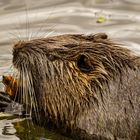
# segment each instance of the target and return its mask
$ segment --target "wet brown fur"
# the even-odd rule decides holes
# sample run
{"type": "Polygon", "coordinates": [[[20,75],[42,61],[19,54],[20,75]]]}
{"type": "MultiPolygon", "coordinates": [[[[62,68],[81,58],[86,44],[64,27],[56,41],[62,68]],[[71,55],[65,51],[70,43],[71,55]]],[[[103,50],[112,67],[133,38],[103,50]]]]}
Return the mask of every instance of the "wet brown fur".
{"type": "MultiPolygon", "coordinates": [[[[52,124],[62,132],[72,136],[74,139],[97,140],[136,140],[140,139],[140,58],[127,49],[120,47],[120,45],[115,43],[108,39],[106,34],[86,35],[71,35],[63,35],[46,38],[44,38],[28,41],[21,41],[16,44],[13,49],[13,64],[19,73],[19,81],[23,81],[23,77],[29,82],[26,86],[27,91],[32,92],[32,94],[26,92],[22,94],[30,94],[29,97],[36,96],[32,99],[35,105],[33,105],[34,111],[36,107],[39,114],[38,120],[43,120],[47,125],[52,124]]],[[[33,103],[27,103],[31,105],[33,103]]]]}

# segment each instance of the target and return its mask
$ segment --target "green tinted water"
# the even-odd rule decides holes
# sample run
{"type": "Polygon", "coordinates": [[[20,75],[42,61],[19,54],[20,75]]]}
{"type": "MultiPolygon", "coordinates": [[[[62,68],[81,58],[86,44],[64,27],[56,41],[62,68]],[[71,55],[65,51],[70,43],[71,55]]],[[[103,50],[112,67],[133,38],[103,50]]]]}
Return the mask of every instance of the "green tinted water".
{"type": "MultiPolygon", "coordinates": [[[[26,0],[0,0],[0,64],[0,75],[4,75],[13,71],[11,70],[12,60],[12,47],[14,43],[21,39],[35,38],[61,34],[66,33],[83,33],[87,34],[101,32],[105,32],[116,40],[126,44],[126,48],[127,47],[140,54],[140,0],[26,0]]],[[[32,124],[31,120],[25,120],[21,118],[17,117],[4,117],[0,113],[0,140],[68,140],[68,138],[62,136],[52,131],[47,130],[46,128],[42,128],[32,124]]],[[[0,84],[1,90],[3,90],[3,86],[4,85],[0,84]]]]}

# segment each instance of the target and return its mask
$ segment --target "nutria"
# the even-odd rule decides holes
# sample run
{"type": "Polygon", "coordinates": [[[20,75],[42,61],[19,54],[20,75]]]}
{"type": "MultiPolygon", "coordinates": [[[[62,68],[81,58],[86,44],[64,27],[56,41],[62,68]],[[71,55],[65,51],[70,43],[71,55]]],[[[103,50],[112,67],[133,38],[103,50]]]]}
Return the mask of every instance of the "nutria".
{"type": "Polygon", "coordinates": [[[140,140],[140,58],[132,52],[109,39],[106,34],[99,33],[101,34],[89,35],[73,35],[68,34],[26,41],[19,41],[13,48],[13,65],[17,72],[17,76],[19,80],[19,86],[16,97],[18,97],[19,101],[23,102],[30,106],[35,113],[31,113],[32,117],[37,119],[36,120],[47,127],[51,125],[60,131],[60,132],[79,140],[140,140]]]}

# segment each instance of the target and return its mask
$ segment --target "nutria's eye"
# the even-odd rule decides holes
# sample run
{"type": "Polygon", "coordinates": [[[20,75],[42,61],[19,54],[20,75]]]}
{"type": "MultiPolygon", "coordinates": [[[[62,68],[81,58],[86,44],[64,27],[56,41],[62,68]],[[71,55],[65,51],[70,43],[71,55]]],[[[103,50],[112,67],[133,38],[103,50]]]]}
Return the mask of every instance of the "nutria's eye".
{"type": "Polygon", "coordinates": [[[52,61],[56,60],[56,56],[49,54],[48,57],[49,60],[52,61]]]}
{"type": "Polygon", "coordinates": [[[91,64],[88,57],[84,55],[80,55],[79,60],[78,58],[77,64],[78,68],[83,72],[90,72],[92,69],[91,64]]]}

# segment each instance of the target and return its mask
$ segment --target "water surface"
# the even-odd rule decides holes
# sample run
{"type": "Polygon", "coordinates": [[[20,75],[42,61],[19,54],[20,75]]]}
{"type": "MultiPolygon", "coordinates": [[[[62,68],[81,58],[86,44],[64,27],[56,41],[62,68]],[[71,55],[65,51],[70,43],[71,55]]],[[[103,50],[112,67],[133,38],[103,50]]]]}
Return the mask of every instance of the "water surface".
{"type": "MultiPolygon", "coordinates": [[[[104,32],[106,33],[115,40],[120,42],[124,44],[129,48],[134,51],[138,54],[140,54],[140,0],[52,0],[26,0],[28,1],[20,0],[0,0],[0,64],[0,75],[4,75],[13,71],[11,70],[12,60],[12,46],[18,41],[23,39],[26,40],[34,38],[43,37],[67,33],[77,33],[92,34],[100,32],[104,32]],[[100,22],[97,21],[101,18],[104,20],[100,22]]],[[[68,138],[62,136],[53,131],[42,128],[35,125],[29,120],[17,117],[9,116],[4,115],[6,114],[0,114],[0,140],[59,140],[68,140],[68,138]]],[[[1,90],[3,90],[3,86],[1,83],[0,86],[1,90]]]]}

